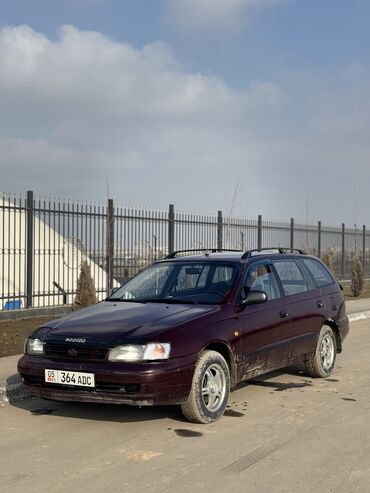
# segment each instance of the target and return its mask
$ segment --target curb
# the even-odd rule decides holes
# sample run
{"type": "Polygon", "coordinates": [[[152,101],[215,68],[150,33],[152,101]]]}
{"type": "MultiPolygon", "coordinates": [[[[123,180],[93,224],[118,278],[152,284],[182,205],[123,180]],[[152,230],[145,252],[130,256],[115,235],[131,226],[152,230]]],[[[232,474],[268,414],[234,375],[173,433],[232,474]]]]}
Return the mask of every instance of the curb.
{"type": "Polygon", "coordinates": [[[361,320],[369,319],[370,317],[370,310],[365,311],[356,313],[349,314],[348,317],[350,322],[353,322],[361,320]]]}
{"type": "Polygon", "coordinates": [[[0,407],[3,407],[10,402],[17,402],[22,401],[31,397],[30,391],[20,382],[15,384],[9,384],[0,388],[0,407]]]}
{"type": "Polygon", "coordinates": [[[19,320],[27,318],[38,317],[53,317],[57,318],[67,314],[71,312],[71,305],[64,305],[66,306],[51,307],[35,308],[15,310],[3,311],[0,312],[0,321],[19,320]]]}

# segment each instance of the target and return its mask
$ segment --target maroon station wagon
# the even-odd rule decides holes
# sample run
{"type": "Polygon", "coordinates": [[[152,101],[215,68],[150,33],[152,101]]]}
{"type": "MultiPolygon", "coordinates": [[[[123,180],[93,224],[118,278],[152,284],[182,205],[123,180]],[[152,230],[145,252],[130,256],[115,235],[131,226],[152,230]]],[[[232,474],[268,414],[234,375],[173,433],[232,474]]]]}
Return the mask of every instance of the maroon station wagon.
{"type": "Polygon", "coordinates": [[[337,353],[342,352],[342,342],[350,330],[342,288],[323,263],[317,258],[300,251],[279,248],[240,252],[213,250],[193,252],[176,252],[148,267],[119,288],[104,301],[47,324],[34,332],[26,341],[25,354],[17,365],[23,381],[33,395],[54,400],[146,405],[180,404],[184,415],[193,422],[210,423],[221,417],[226,407],[230,393],[240,382],[298,362],[304,362],[309,376],[326,378],[333,371],[337,353]]]}

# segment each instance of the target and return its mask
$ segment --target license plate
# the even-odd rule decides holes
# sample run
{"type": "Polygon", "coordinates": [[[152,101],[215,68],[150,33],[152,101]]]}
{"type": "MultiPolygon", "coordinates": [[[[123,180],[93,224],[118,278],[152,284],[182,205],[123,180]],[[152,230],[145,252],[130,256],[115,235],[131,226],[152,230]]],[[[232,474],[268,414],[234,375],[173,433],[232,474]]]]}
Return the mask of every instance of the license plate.
{"type": "Polygon", "coordinates": [[[49,383],[75,386],[90,387],[95,387],[95,378],[94,374],[90,373],[77,372],[60,370],[45,369],[45,382],[49,383]]]}

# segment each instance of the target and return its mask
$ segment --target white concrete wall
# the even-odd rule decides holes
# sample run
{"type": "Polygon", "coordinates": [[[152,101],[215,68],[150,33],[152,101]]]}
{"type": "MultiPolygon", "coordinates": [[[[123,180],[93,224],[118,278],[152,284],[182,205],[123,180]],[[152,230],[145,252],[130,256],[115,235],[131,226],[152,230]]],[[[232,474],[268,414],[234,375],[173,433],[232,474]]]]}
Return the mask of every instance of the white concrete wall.
{"type": "MultiPolygon", "coordinates": [[[[84,252],[78,246],[78,239],[65,239],[57,232],[35,216],[34,221],[34,294],[33,307],[54,306],[63,304],[63,297],[53,285],[54,280],[67,292],[75,291],[79,274],[79,270],[82,260],[86,259],[90,264],[92,276],[97,290],[105,290],[107,285],[107,275],[105,271],[89,259],[84,252]],[[47,295],[52,292],[54,296],[47,295]]],[[[22,308],[26,305],[26,212],[21,210],[10,210],[4,214],[0,214],[0,290],[5,298],[9,296],[15,296],[22,301],[22,308]]],[[[0,310],[2,310],[7,299],[0,301],[0,310]]],[[[107,294],[99,292],[98,299],[103,299],[107,294]]],[[[67,303],[72,303],[74,297],[70,295],[67,299],[67,303]]],[[[9,206],[9,202],[4,201],[4,205],[9,206]]],[[[113,285],[118,286],[117,281],[113,285]]]]}

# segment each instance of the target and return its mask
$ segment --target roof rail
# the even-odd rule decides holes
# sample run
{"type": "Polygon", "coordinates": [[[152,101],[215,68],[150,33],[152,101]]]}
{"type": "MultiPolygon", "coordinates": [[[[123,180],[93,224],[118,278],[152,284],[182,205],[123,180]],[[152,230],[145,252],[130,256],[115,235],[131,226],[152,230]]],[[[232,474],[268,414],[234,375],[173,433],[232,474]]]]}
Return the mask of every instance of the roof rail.
{"type": "Polygon", "coordinates": [[[201,248],[197,249],[191,249],[179,250],[171,253],[164,258],[167,259],[171,259],[175,258],[178,254],[183,253],[196,253],[203,252],[207,253],[228,252],[238,252],[242,253],[242,251],[240,250],[231,249],[217,248],[212,248],[206,249],[201,248]]]}
{"type": "Polygon", "coordinates": [[[248,259],[254,254],[252,253],[260,252],[277,250],[279,254],[285,254],[289,252],[297,252],[300,254],[304,255],[307,253],[303,251],[304,250],[294,248],[286,247],[272,247],[268,248],[262,248],[249,250],[245,252],[242,256],[242,259],[248,259]]]}

